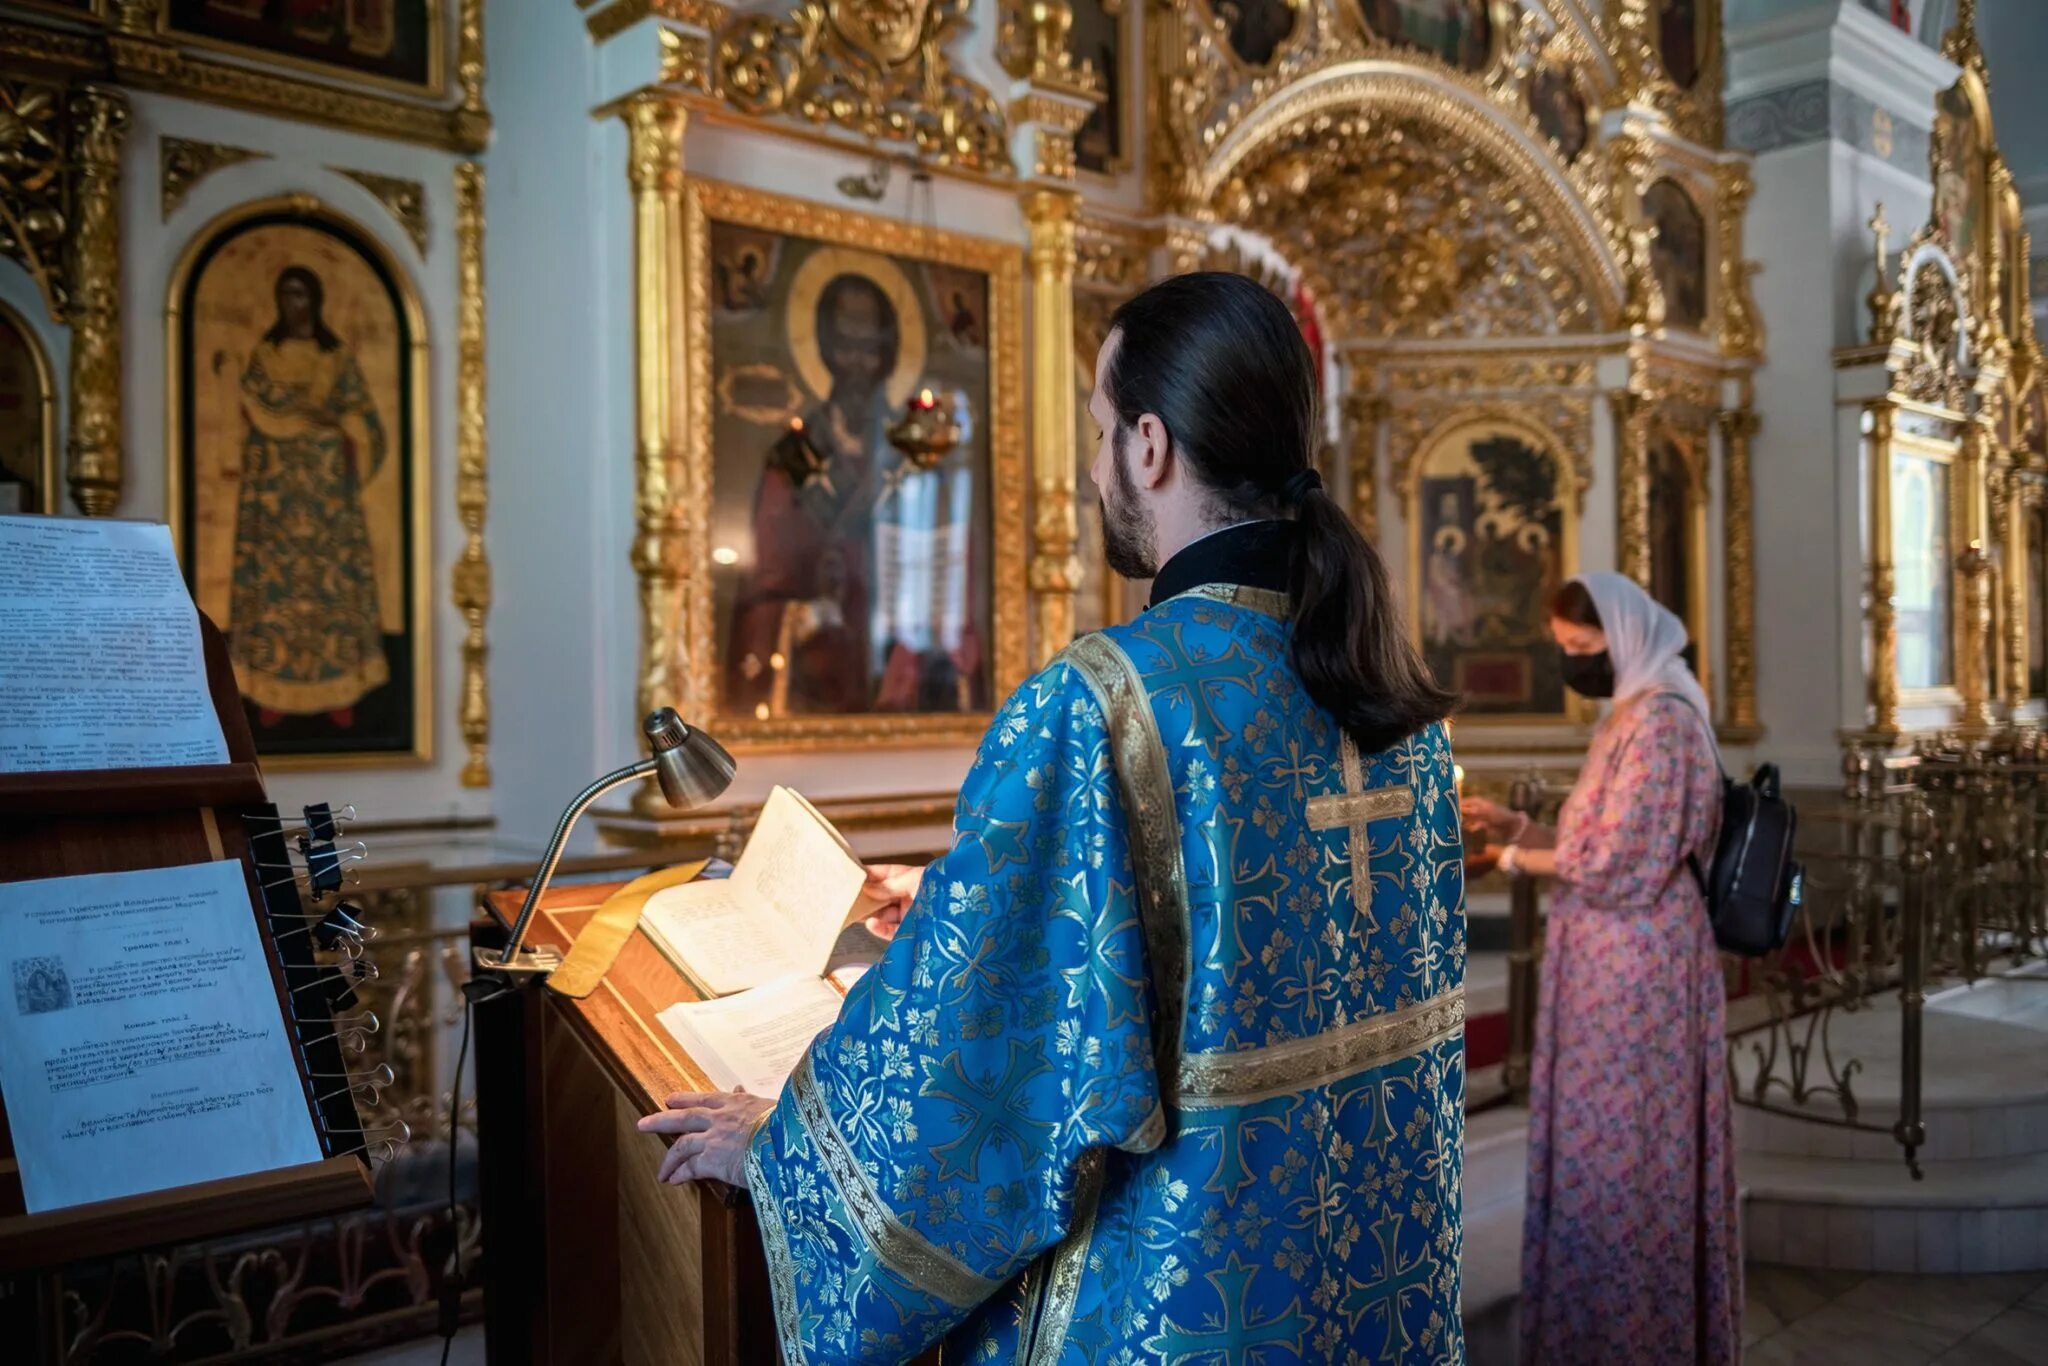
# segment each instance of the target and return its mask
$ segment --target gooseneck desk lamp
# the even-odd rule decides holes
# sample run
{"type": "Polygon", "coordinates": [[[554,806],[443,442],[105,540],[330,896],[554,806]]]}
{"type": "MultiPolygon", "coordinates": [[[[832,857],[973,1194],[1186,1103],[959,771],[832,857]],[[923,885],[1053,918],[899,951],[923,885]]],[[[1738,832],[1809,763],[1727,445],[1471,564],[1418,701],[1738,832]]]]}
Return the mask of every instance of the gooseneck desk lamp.
{"type": "Polygon", "coordinates": [[[542,897],[551,882],[567,840],[578,819],[600,796],[654,773],[667,804],[679,810],[692,809],[714,800],[728,788],[736,771],[736,760],[710,734],[685,724],[673,708],[664,707],[648,715],[642,728],[651,750],[650,757],[597,779],[576,796],[561,816],[503,950],[477,949],[473,958],[479,970],[507,981],[521,983],[539,981],[561,965],[561,954],[552,947],[523,948],[524,939],[542,897]]]}

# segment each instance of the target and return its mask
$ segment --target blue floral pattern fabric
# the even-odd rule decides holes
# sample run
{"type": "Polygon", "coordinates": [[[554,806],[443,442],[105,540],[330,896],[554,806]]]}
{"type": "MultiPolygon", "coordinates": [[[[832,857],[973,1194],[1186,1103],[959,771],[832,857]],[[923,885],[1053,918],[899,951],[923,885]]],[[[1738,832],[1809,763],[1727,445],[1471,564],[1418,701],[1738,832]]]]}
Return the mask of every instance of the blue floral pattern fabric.
{"type": "Polygon", "coordinates": [[[1181,595],[1124,626],[1077,641],[1002,707],[962,788],[952,850],[931,866],[895,940],[811,1050],[748,1155],[786,1360],[890,1363],[946,1337],[948,1362],[1462,1362],[1459,1296],[1464,916],[1460,835],[1448,738],[1435,726],[1380,754],[1357,754],[1291,670],[1284,600],[1250,589],[1214,588],[1181,595]]]}

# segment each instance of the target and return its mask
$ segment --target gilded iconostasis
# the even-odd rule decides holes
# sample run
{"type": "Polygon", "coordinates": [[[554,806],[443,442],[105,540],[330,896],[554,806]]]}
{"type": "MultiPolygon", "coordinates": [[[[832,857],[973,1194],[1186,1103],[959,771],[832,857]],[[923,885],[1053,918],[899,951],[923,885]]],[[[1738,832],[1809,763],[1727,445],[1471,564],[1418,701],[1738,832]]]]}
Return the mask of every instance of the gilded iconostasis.
{"type": "MultiPolygon", "coordinates": [[[[1458,745],[1481,765],[1537,762],[1581,745],[1593,716],[1564,689],[1540,618],[1549,592],[1582,568],[1620,568],[1684,619],[1725,739],[1759,737],[1755,440],[1765,340],[1745,239],[1753,163],[1729,138],[1727,37],[1714,0],[1059,0],[926,0],[899,6],[811,0],[740,10],[706,0],[562,0],[515,33],[489,29],[481,0],[277,6],[255,0],[36,3],[0,31],[7,159],[0,169],[0,508],[162,518],[173,526],[197,603],[225,632],[258,748],[280,773],[349,771],[404,811],[491,819],[538,797],[494,778],[494,749],[527,775],[597,763],[632,744],[631,718],[668,703],[718,729],[764,781],[797,773],[839,790],[943,796],[1002,695],[1076,634],[1141,611],[1147,593],[1102,565],[1084,399],[1116,304],[1165,272],[1244,271],[1286,301],[1323,366],[1326,477],[1386,557],[1419,648],[1464,701],[1458,745]],[[487,223],[512,273],[485,291],[487,223]],[[519,719],[511,751],[492,736],[502,706],[519,719]]],[[[1868,565],[1893,591],[1870,615],[1876,733],[2014,712],[2041,691],[2040,499],[2027,450],[2040,439],[2022,230],[1967,42],[1954,48],[1963,79],[1931,106],[1930,225],[1888,267],[1900,313],[1867,343],[1957,356],[1950,405],[1902,358],[1868,565]]],[[[611,829],[661,824],[644,796],[611,829]]]]}

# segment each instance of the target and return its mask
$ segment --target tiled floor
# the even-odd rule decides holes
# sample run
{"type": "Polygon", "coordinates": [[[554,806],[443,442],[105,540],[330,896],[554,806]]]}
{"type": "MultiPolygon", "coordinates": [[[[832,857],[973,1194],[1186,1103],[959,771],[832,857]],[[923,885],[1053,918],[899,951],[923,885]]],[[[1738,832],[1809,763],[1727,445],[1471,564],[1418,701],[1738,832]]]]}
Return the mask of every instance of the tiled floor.
{"type": "Polygon", "coordinates": [[[1995,1366],[2048,1363],[2048,1273],[1964,1276],[1903,1276],[1821,1271],[1753,1264],[1748,1267],[1744,1359],[1748,1366],[1928,1366],[1932,1363],[1995,1366]]]}

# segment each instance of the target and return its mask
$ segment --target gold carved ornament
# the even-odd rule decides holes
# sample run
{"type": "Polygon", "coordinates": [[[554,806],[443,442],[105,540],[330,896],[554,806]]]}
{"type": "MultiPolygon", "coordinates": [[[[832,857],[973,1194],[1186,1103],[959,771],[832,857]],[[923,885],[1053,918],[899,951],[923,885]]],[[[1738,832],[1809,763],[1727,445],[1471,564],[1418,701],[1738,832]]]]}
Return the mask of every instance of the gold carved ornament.
{"type": "Polygon", "coordinates": [[[1647,589],[1650,585],[1651,561],[1649,540],[1650,426],[1657,407],[1655,397],[1636,388],[1614,390],[1609,396],[1613,414],[1616,443],[1617,569],[1647,589]]]}
{"type": "Polygon", "coordinates": [[[1390,401],[1382,394],[1353,390],[1343,395],[1342,408],[1348,440],[1348,462],[1351,485],[1352,518],[1367,540],[1376,540],[1379,534],[1377,465],[1380,432],[1392,410],[1390,401]]]}
{"type": "Polygon", "coordinates": [[[123,491],[120,319],[121,275],[120,167],[130,110],[121,92],[91,84],[74,90],[69,108],[69,147],[76,179],[74,224],[69,242],[71,294],[64,311],[72,333],[70,360],[71,413],[67,428],[67,480],[74,502],[86,515],[107,515],[117,507],[123,491]]]}
{"type": "Polygon", "coordinates": [[[1715,175],[1719,229],[1716,253],[1720,309],[1719,348],[1724,358],[1758,360],[1764,356],[1765,338],[1761,316],[1751,283],[1760,266],[1745,258],[1743,227],[1755,184],[1747,166],[1737,161],[1717,165],[1715,175]]]}
{"type": "Polygon", "coordinates": [[[1726,718],[1730,731],[1755,733],[1760,728],[1756,697],[1755,646],[1756,588],[1754,546],[1752,444],[1760,423],[1745,394],[1744,406],[1718,414],[1724,453],[1726,547],[1724,564],[1727,655],[1726,671],[1728,698],[1726,718]]]}
{"type": "Polygon", "coordinates": [[[422,257],[427,254],[429,230],[426,212],[425,187],[416,180],[330,166],[328,169],[360,185],[378,200],[407,234],[422,257]]]}
{"type": "MultiPolygon", "coordinates": [[[[697,261],[685,262],[685,254],[703,255],[702,233],[687,235],[683,203],[683,143],[688,113],[680,99],[645,92],[630,99],[620,111],[628,133],[627,177],[633,200],[634,243],[635,533],[629,556],[638,583],[641,644],[635,703],[638,716],[671,704],[698,722],[711,710],[711,697],[690,690],[691,678],[682,662],[702,647],[698,624],[684,615],[688,554],[709,537],[702,490],[691,484],[676,377],[686,371],[682,318],[692,309],[708,307],[697,261]]],[[[691,394],[702,394],[710,382],[708,357],[689,356],[685,382],[691,394]]],[[[657,788],[643,783],[632,798],[634,811],[651,815],[666,810],[657,788]]]]}
{"type": "Polygon", "coordinates": [[[119,305],[121,288],[120,164],[130,114],[124,95],[108,87],[85,83],[70,88],[19,80],[0,80],[0,250],[21,264],[37,285],[51,319],[71,327],[66,476],[74,503],[87,515],[106,515],[118,505],[123,487],[119,305]]]}
{"type": "Polygon", "coordinates": [[[486,397],[486,302],[484,272],[484,168],[476,162],[462,162],[455,170],[458,291],[457,338],[457,457],[456,504],[464,532],[463,547],[453,570],[452,598],[465,623],[459,703],[459,724],[468,753],[460,780],[465,787],[488,787],[492,781],[488,755],[491,715],[488,689],[486,620],[492,601],[492,577],[483,533],[488,499],[486,397]]]}
{"type": "Polygon", "coordinates": [[[269,153],[227,145],[209,143],[164,135],[159,138],[160,217],[167,222],[196,184],[217,170],[252,160],[270,159],[269,153]]]}
{"type": "Polygon", "coordinates": [[[1889,400],[1879,400],[1870,406],[1869,461],[1870,512],[1868,606],[1872,666],[1868,683],[1872,737],[1888,742],[1898,737],[1900,705],[1891,504],[1892,447],[1895,430],[1895,408],[1889,400]]]}
{"type": "MultiPolygon", "coordinates": [[[[306,79],[215,56],[171,29],[165,0],[112,0],[112,4],[79,5],[76,19],[99,26],[95,33],[67,33],[28,24],[0,24],[0,54],[39,66],[67,69],[84,76],[107,78],[127,88],[157,92],[451,151],[482,152],[492,125],[483,101],[484,59],[481,0],[458,0],[455,65],[459,102],[452,106],[330,83],[330,79],[306,79]]],[[[431,31],[437,69],[427,95],[438,98],[446,87],[439,26],[431,31]]]]}
{"type": "Polygon", "coordinates": [[[1029,581],[1036,617],[1035,662],[1041,666],[1073,639],[1082,566],[1076,553],[1079,533],[1076,509],[1077,470],[1074,447],[1076,425],[1073,374],[1073,285],[1078,197],[1064,190],[1040,188],[1025,192],[1024,207],[1030,234],[1029,260],[1034,325],[1032,362],[1033,528],[1029,581]]]}
{"type": "Polygon", "coordinates": [[[1077,285],[1124,294],[1133,293],[1146,282],[1148,275],[1148,258],[1154,237],[1147,231],[1091,217],[1084,213],[1076,222],[1075,239],[1076,260],[1075,275],[1077,285]]]}
{"type": "Polygon", "coordinates": [[[35,283],[54,322],[63,320],[69,299],[71,263],[66,248],[74,219],[74,184],[67,155],[68,130],[65,115],[65,90],[59,86],[22,80],[0,79],[0,251],[21,265],[35,283]]]}
{"type": "Polygon", "coordinates": [[[790,114],[811,123],[837,126],[872,141],[910,144],[920,159],[936,166],[1003,175],[1014,172],[1003,113],[987,90],[954,69],[944,48],[954,32],[966,23],[973,0],[802,0],[786,18],[754,13],[733,18],[720,33],[716,57],[716,84],[727,104],[749,115],[790,114]]]}
{"type": "Polygon", "coordinates": [[[1535,336],[1596,331],[1603,321],[1600,300],[1538,206],[1510,173],[1485,152],[1421,118],[1360,113],[1308,114],[1268,138],[1222,188],[1220,207],[1228,217],[1270,237],[1289,260],[1301,262],[1304,277],[1338,335],[1349,339],[1470,338],[1507,333],[1535,336]]]}

